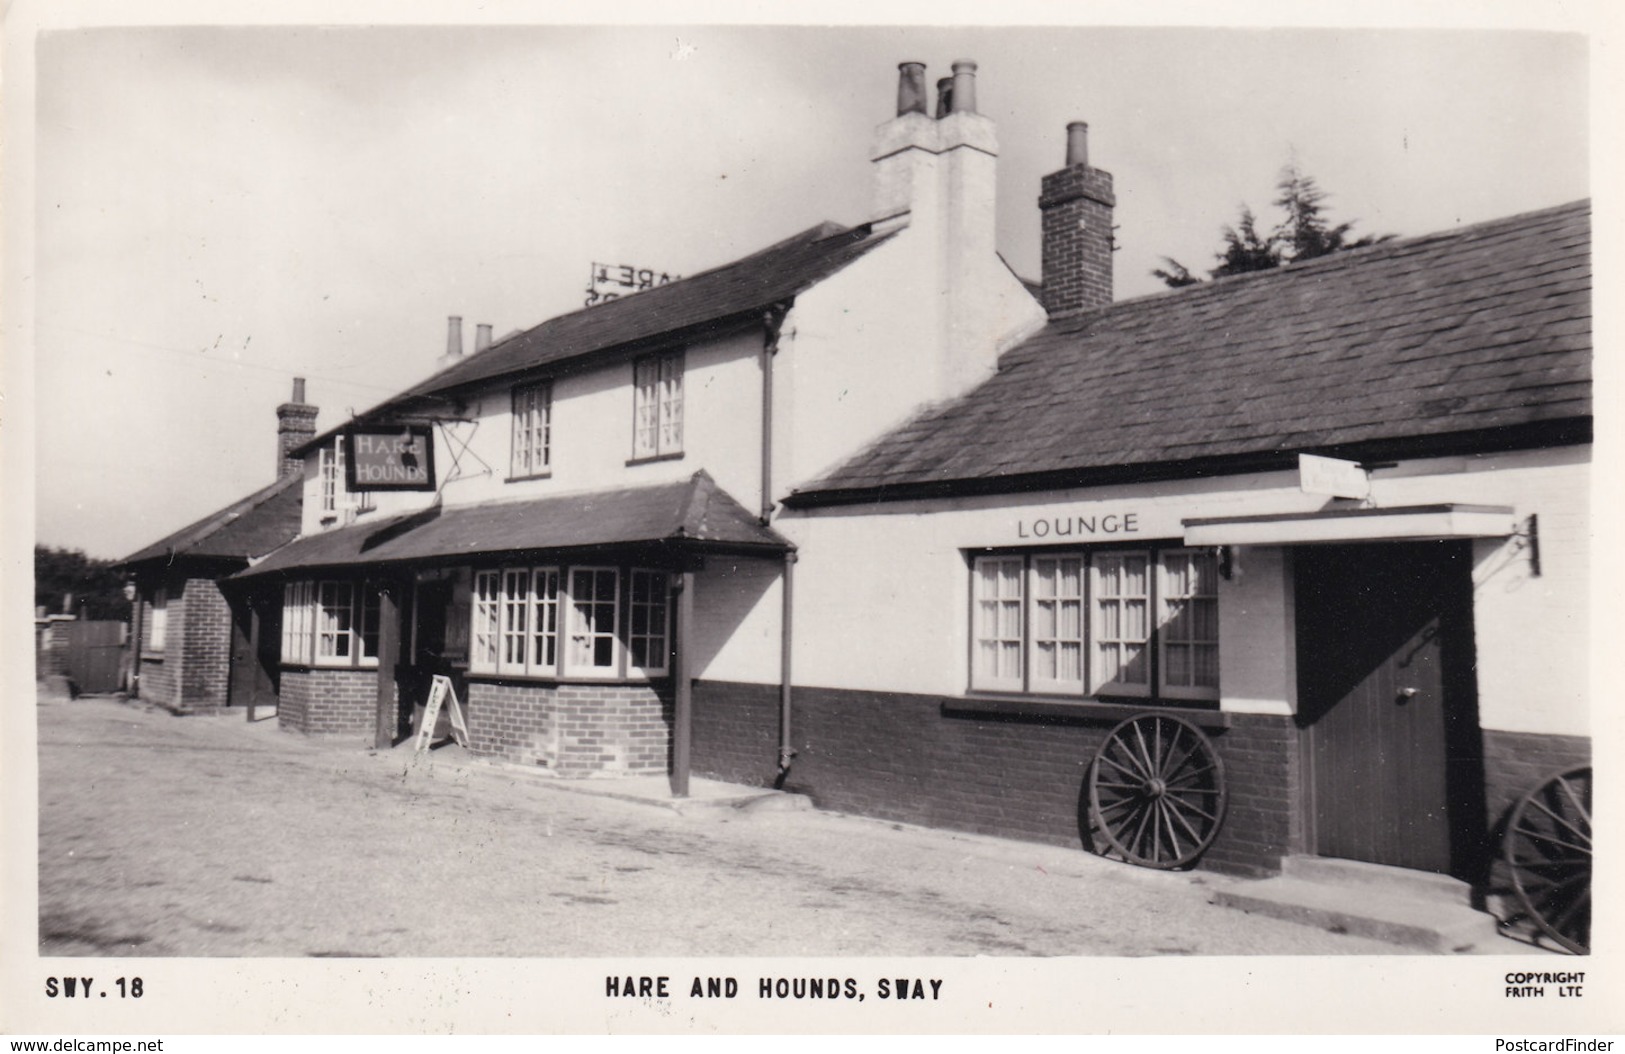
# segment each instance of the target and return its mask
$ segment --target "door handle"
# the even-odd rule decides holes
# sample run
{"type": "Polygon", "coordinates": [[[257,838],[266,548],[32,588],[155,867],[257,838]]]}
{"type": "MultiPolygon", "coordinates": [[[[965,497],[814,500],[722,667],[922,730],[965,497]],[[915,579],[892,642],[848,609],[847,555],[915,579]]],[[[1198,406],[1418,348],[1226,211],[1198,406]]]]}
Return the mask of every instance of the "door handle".
{"type": "Polygon", "coordinates": [[[1419,689],[1412,687],[1403,687],[1398,690],[1397,697],[1399,701],[1408,701],[1419,695],[1419,689]]]}

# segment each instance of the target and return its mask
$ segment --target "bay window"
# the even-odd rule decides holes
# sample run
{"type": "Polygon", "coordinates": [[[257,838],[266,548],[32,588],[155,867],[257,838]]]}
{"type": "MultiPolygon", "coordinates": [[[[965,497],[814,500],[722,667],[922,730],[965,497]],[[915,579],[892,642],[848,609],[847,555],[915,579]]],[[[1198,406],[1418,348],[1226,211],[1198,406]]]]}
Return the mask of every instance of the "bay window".
{"type": "Polygon", "coordinates": [[[982,690],[1216,701],[1219,689],[1218,648],[1217,558],[1209,549],[1169,548],[1165,549],[1057,551],[980,556],[973,562],[972,688],[982,690]]]}
{"type": "Polygon", "coordinates": [[[548,566],[476,570],[473,577],[470,672],[514,677],[612,678],[666,674],[670,644],[669,577],[665,571],[595,566],[560,567],[548,566]]]}
{"type": "Polygon", "coordinates": [[[305,581],[285,583],[282,619],[282,662],[287,665],[311,665],[331,667],[368,667],[377,665],[380,611],[379,596],[376,588],[348,580],[305,581]]]}

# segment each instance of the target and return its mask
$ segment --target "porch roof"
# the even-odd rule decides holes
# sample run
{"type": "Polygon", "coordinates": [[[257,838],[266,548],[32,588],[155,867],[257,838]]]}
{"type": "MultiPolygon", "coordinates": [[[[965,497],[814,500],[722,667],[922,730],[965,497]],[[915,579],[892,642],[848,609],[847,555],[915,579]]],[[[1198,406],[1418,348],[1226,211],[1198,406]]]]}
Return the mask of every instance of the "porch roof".
{"type": "Polygon", "coordinates": [[[530,500],[493,502],[450,509],[437,505],[414,513],[299,538],[233,578],[245,578],[315,569],[423,562],[444,563],[457,558],[510,552],[676,543],[699,549],[748,550],[782,553],[794,548],[781,534],[762,524],[702,470],[687,480],[641,487],[579,493],[530,500]]]}

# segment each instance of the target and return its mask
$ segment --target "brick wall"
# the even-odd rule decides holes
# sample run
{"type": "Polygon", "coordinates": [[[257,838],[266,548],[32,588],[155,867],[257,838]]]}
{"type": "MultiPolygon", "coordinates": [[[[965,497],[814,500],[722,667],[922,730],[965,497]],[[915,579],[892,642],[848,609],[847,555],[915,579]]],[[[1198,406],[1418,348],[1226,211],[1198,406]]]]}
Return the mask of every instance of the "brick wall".
{"type": "MultiPolygon", "coordinates": [[[[1086,782],[1089,763],[1113,725],[1110,721],[943,715],[940,697],[803,687],[794,692],[791,734],[797,755],[784,789],[808,795],[820,807],[930,826],[1085,848],[1086,782]]],[[[1275,873],[1295,834],[1297,787],[1296,734],[1290,718],[1236,714],[1234,727],[1210,733],[1226,768],[1231,803],[1228,818],[1201,866],[1239,874],[1275,873]]],[[[776,686],[703,682],[694,689],[694,767],[697,774],[761,785],[771,782],[776,768],[778,715],[776,686]]]]}
{"type": "Polygon", "coordinates": [[[776,780],[779,743],[779,699],[777,687],[745,683],[701,681],[695,686],[692,713],[691,768],[694,773],[736,784],[767,787],[776,780]]]}
{"type": "Polygon", "coordinates": [[[279,727],[307,734],[354,736],[371,744],[376,731],[377,697],[377,669],[286,668],[282,671],[280,698],[277,712],[279,727]]]}
{"type": "MultiPolygon", "coordinates": [[[[150,590],[142,601],[141,623],[142,629],[139,696],[144,700],[172,709],[179,707],[179,660],[169,662],[168,649],[176,631],[175,622],[169,621],[166,626],[164,652],[153,651],[151,647],[152,621],[153,609],[150,590]]],[[[173,597],[165,605],[170,609],[166,619],[173,619],[173,597]]]]}
{"type": "Polygon", "coordinates": [[[1486,802],[1489,828],[1498,833],[1519,798],[1556,771],[1591,763],[1591,741],[1586,737],[1500,731],[1485,729],[1483,733],[1486,802]]]}
{"type": "Polygon", "coordinates": [[[1085,165],[1074,165],[1043,177],[1040,197],[1042,253],[1042,303],[1051,316],[1105,305],[1112,302],[1112,231],[1114,198],[1111,174],[1085,165]]]}
{"type": "Polygon", "coordinates": [[[663,773],[669,771],[672,713],[669,684],[575,684],[553,685],[475,680],[467,685],[467,714],[472,752],[530,765],[540,765],[567,777],[606,774],[663,773]]]}
{"type": "Polygon", "coordinates": [[[225,599],[214,579],[187,579],[184,585],[182,625],[178,627],[172,622],[169,628],[167,651],[172,656],[179,655],[179,709],[189,713],[217,713],[226,706],[231,648],[231,614],[225,599]]]}

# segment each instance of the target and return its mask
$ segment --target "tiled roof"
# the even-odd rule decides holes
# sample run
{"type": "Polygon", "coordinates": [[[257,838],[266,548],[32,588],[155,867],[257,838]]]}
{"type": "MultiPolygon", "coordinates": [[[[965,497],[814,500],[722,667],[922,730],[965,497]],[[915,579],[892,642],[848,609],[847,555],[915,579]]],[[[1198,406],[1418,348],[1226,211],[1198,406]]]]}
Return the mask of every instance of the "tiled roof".
{"type": "Polygon", "coordinates": [[[302,496],[302,477],[285,474],[274,483],[138,551],[120,562],[122,567],[158,559],[168,562],[182,558],[247,561],[273,551],[296,537],[300,527],[302,496]]]}
{"type": "Polygon", "coordinates": [[[764,526],[702,471],[687,480],[643,487],[580,493],[522,501],[494,502],[442,510],[439,506],[408,515],[327,531],[298,539],[237,577],[301,570],[453,558],[520,551],[617,546],[682,541],[713,548],[754,548],[782,552],[792,547],[780,534],[764,526]]]}
{"type": "Polygon", "coordinates": [[[1580,202],[1439,234],[1396,241],[1282,268],[1127,301],[1052,323],[1001,358],[997,374],[965,397],[922,412],[792,498],[790,504],[880,499],[968,488],[995,490],[1019,480],[1056,479],[1097,469],[1196,463],[1284,452],[1340,450],[1465,433],[1493,433],[1590,419],[1590,203],[1580,202]]]}
{"type": "MultiPolygon", "coordinates": [[[[453,364],[363,415],[373,416],[420,398],[668,335],[702,337],[742,317],[797,294],[833,274],[891,237],[890,232],[876,233],[869,223],[850,228],[826,222],[731,263],[675,282],[553,318],[453,364]]],[[[301,451],[310,449],[341,429],[330,430],[302,446],[301,451]]]]}

